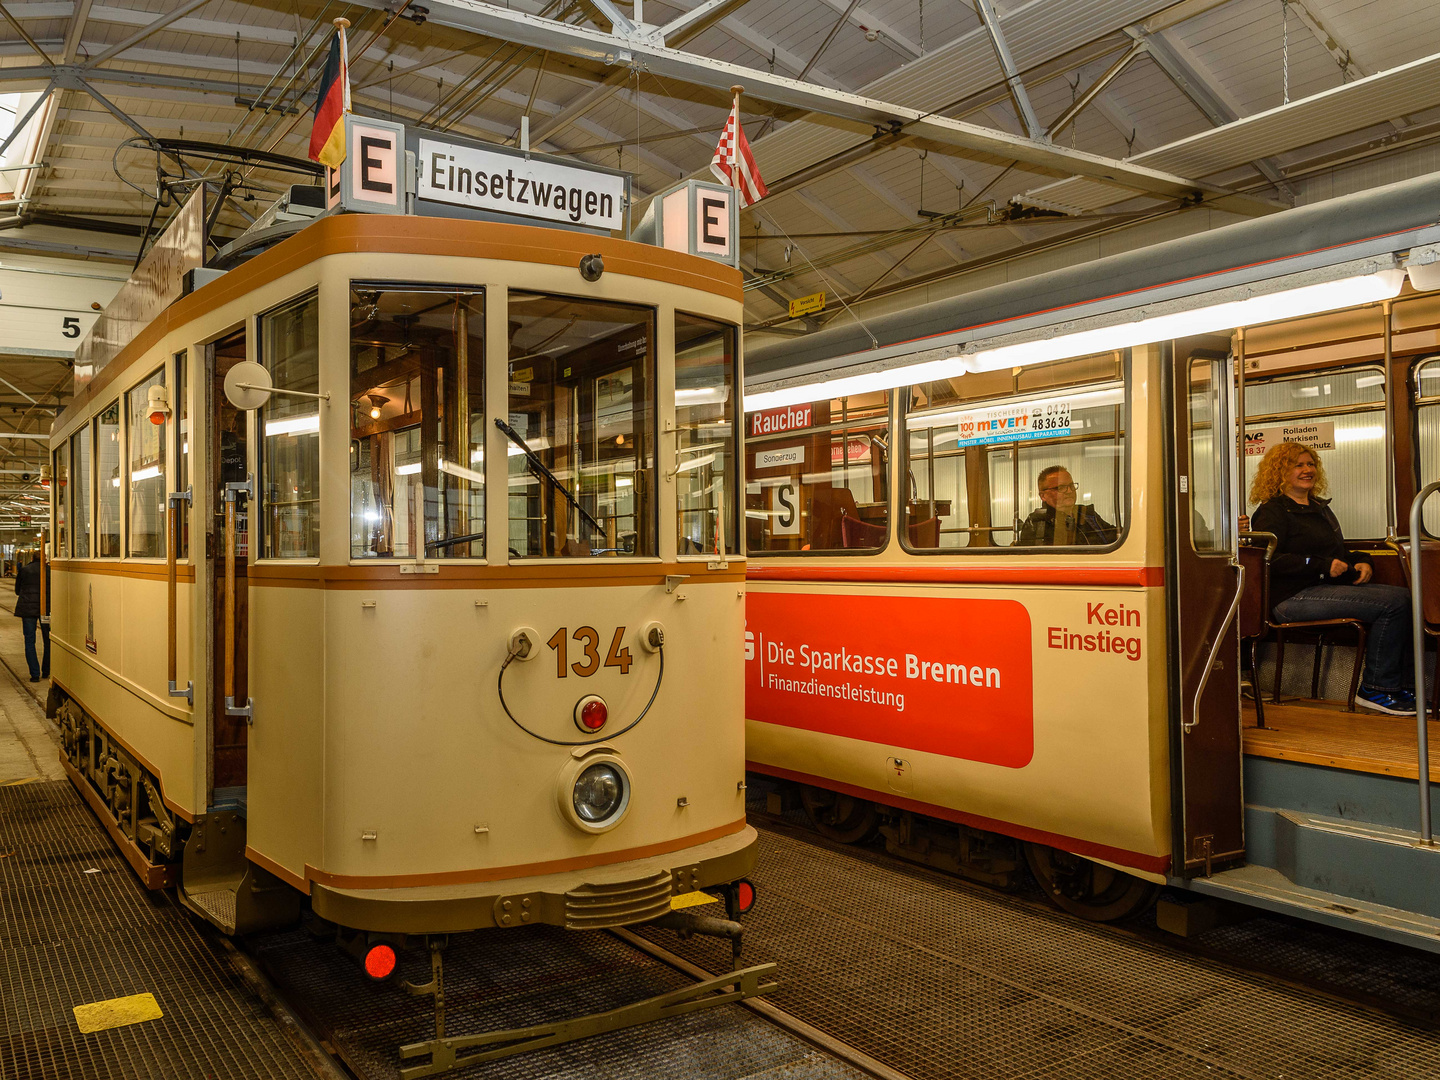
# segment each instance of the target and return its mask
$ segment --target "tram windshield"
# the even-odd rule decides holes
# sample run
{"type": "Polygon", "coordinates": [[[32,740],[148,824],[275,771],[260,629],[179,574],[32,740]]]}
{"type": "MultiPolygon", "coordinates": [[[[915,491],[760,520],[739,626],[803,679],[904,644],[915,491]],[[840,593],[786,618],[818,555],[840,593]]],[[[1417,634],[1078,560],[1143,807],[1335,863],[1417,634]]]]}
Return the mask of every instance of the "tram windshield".
{"type": "Polygon", "coordinates": [[[905,419],[906,546],[918,551],[972,548],[1069,548],[1113,545],[1123,533],[1128,462],[1125,435],[1127,354],[1107,353],[1070,360],[948,379],[912,387],[905,419]]]}
{"type": "Polygon", "coordinates": [[[509,293],[509,410],[502,424],[508,443],[508,541],[511,557],[654,556],[656,549],[654,433],[654,315],[650,308],[517,291],[509,293]]]}
{"type": "Polygon", "coordinates": [[[889,510],[887,480],[890,440],[889,393],[883,391],[749,413],[746,419],[746,547],[749,553],[832,551],[873,552],[882,549],[889,539],[889,510]]]}
{"type": "Polygon", "coordinates": [[[484,557],[483,407],[484,337],[483,296],[478,290],[355,282],[351,292],[351,557],[442,558],[484,557]]]}
{"type": "Polygon", "coordinates": [[[679,554],[722,554],[736,552],[736,519],[734,449],[736,440],[734,386],[736,328],[679,312],[675,315],[677,459],[674,464],[677,501],[679,554]]]}

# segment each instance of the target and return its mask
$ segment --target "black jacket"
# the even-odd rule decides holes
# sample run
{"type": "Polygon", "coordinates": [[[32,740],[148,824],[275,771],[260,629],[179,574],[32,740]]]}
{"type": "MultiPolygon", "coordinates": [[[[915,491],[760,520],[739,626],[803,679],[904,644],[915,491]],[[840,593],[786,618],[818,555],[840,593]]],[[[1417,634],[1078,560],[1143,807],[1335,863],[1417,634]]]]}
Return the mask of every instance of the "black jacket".
{"type": "Polygon", "coordinates": [[[1338,520],[1329,507],[1329,500],[1312,496],[1308,505],[1300,504],[1280,493],[1258,507],[1251,517],[1252,530],[1273,532],[1279,541],[1270,568],[1270,601],[1272,608],[1309,586],[1320,584],[1350,584],[1355,582],[1355,565],[1371,560],[1362,553],[1347,549],[1338,520]],[[1346,563],[1348,570],[1338,578],[1330,577],[1331,562],[1337,559],[1346,563]]]}
{"type": "MultiPolygon", "coordinates": [[[[15,591],[18,599],[14,611],[15,617],[37,617],[41,615],[40,591],[40,579],[41,567],[37,560],[22,565],[15,576],[15,591]]],[[[48,564],[45,569],[47,600],[49,596],[50,572],[48,564]]]]}
{"type": "MultiPolygon", "coordinates": [[[[1117,530],[1100,516],[1091,504],[1078,504],[1073,507],[1075,518],[1073,544],[1078,545],[1109,545],[1116,540],[1117,530]]],[[[1047,546],[1055,544],[1057,510],[1047,504],[1032,512],[1023,523],[1015,546],[1047,546]]]]}

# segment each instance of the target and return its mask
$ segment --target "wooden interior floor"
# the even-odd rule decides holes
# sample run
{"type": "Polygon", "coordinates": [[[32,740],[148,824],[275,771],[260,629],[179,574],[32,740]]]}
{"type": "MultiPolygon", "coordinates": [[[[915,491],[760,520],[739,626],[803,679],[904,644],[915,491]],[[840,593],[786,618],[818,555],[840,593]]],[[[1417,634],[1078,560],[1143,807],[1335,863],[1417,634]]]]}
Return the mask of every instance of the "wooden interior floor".
{"type": "MultiPolygon", "coordinates": [[[[1394,717],[1367,711],[1346,712],[1343,704],[1312,702],[1265,706],[1266,729],[1257,728],[1254,703],[1246,699],[1242,705],[1243,744],[1246,755],[1297,761],[1347,770],[1415,779],[1418,775],[1417,727],[1415,717],[1394,717]]],[[[1432,720],[1427,723],[1431,781],[1440,781],[1440,724],[1432,720]]]]}

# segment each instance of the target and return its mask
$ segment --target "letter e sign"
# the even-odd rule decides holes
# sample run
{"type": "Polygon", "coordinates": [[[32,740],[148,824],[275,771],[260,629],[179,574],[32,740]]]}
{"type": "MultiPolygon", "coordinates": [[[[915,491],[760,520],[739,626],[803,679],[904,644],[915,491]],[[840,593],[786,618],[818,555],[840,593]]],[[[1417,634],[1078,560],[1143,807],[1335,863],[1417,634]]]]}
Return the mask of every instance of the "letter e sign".
{"type": "Polygon", "coordinates": [[[401,171],[404,155],[400,126],[373,122],[352,116],[347,117],[347,157],[341,169],[349,175],[344,187],[346,209],[377,213],[399,213],[403,211],[404,184],[401,171]]]}
{"type": "Polygon", "coordinates": [[[731,205],[734,195],[732,190],[697,186],[694,190],[695,203],[693,220],[695,233],[694,240],[696,253],[713,257],[728,259],[731,253],[731,205]]]}

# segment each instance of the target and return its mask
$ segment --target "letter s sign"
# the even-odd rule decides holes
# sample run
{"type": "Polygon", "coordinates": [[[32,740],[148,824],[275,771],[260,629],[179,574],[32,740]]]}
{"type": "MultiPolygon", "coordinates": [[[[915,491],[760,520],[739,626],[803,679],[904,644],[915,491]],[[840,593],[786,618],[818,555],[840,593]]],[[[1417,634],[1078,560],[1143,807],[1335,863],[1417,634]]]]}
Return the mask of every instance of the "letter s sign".
{"type": "Polygon", "coordinates": [[[795,536],[800,534],[800,515],[798,505],[799,498],[797,488],[791,480],[773,487],[774,517],[771,531],[773,535],[795,536]]]}

